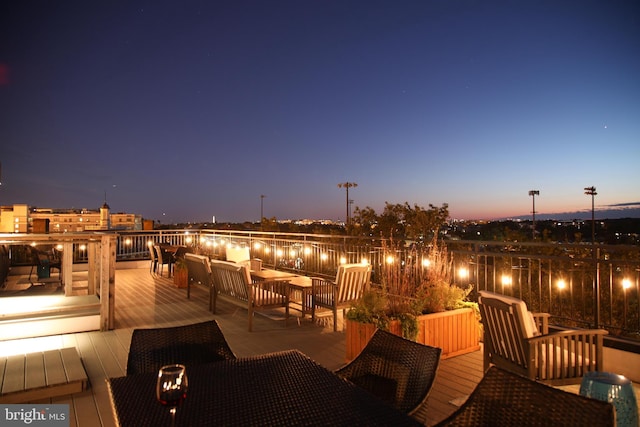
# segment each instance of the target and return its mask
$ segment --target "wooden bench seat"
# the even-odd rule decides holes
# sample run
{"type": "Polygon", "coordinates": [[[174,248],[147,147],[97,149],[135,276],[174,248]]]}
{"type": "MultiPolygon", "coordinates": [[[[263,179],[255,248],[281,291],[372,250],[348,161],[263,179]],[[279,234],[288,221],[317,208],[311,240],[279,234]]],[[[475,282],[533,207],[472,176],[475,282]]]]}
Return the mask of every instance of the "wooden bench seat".
{"type": "Polygon", "coordinates": [[[48,351],[17,355],[0,358],[0,403],[5,404],[25,403],[36,402],[44,399],[85,391],[89,385],[88,378],[81,360],[75,347],[48,351]]]}
{"type": "Polygon", "coordinates": [[[288,280],[261,281],[253,283],[247,266],[231,262],[213,260],[210,264],[214,283],[214,289],[212,305],[212,310],[215,314],[217,297],[223,297],[233,303],[248,308],[248,330],[252,332],[252,320],[254,311],[267,308],[285,307],[285,326],[286,328],[289,315],[289,296],[290,290],[288,280]]]}

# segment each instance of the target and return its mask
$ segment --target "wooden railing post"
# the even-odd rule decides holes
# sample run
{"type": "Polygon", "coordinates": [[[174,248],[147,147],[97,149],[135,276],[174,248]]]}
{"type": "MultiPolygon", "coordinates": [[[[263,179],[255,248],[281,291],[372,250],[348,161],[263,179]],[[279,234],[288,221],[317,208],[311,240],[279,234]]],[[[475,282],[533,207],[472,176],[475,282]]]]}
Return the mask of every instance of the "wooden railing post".
{"type": "Polygon", "coordinates": [[[101,238],[101,246],[99,267],[100,273],[100,330],[103,331],[114,329],[115,321],[115,271],[116,249],[116,235],[103,235],[101,238]]]}
{"type": "Polygon", "coordinates": [[[62,283],[64,287],[65,296],[71,296],[73,291],[73,243],[69,241],[65,241],[63,244],[62,263],[62,283]]]}

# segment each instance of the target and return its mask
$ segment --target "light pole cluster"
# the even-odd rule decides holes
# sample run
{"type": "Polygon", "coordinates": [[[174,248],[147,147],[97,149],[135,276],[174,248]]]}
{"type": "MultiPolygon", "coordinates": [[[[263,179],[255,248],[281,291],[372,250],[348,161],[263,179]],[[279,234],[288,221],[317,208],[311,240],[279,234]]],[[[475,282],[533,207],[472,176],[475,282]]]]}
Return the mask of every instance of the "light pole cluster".
{"type": "MultiPolygon", "coordinates": [[[[590,195],[592,198],[592,235],[591,240],[592,244],[595,244],[595,195],[597,195],[596,189],[595,185],[590,187],[585,187],[584,190],[586,195],[590,195]]],[[[536,212],[535,207],[535,197],[541,193],[537,190],[529,190],[528,195],[532,197],[532,228],[533,238],[535,241],[535,216],[536,212]]]]}
{"type": "Polygon", "coordinates": [[[350,219],[350,212],[349,206],[350,202],[349,195],[349,188],[354,188],[358,186],[358,184],[354,182],[344,182],[338,184],[339,189],[340,188],[345,188],[346,190],[346,220],[345,225],[349,225],[350,219]]]}

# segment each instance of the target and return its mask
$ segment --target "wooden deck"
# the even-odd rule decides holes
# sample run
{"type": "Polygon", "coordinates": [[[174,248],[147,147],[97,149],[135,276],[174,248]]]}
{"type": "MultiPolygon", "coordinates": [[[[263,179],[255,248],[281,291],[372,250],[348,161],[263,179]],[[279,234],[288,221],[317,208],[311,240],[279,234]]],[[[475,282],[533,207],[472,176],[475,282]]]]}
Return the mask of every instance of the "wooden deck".
{"type": "MultiPolygon", "coordinates": [[[[147,268],[116,270],[115,329],[107,332],[88,332],[0,342],[0,357],[70,347],[76,348],[82,360],[90,382],[90,389],[79,393],[39,401],[35,403],[64,403],[70,406],[71,426],[90,427],[115,425],[105,379],[125,375],[128,350],[133,329],[181,325],[214,319],[218,321],[233,351],[240,357],[290,349],[298,349],[331,371],[342,365],[345,359],[345,332],[333,332],[331,319],[324,319],[315,324],[308,319],[290,319],[288,327],[284,328],[284,321],[255,314],[252,334],[248,332],[247,311],[224,301],[219,301],[217,314],[213,315],[208,310],[208,291],[201,287],[192,288],[191,300],[186,299],[186,289],[177,289],[169,278],[152,276],[147,268]]],[[[443,419],[457,408],[449,402],[463,400],[475,387],[482,377],[482,353],[477,352],[441,361],[435,384],[427,402],[415,416],[426,425],[431,425],[443,419]]],[[[292,310],[294,316],[300,314],[292,310]]]]}

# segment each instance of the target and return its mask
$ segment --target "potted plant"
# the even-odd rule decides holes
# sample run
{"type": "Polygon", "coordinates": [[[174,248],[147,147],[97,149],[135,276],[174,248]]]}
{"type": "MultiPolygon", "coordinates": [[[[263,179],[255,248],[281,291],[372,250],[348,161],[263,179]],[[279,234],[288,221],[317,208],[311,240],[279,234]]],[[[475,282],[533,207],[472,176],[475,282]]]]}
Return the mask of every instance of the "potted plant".
{"type": "Polygon", "coordinates": [[[180,257],[175,260],[174,266],[173,277],[174,285],[179,288],[186,288],[188,285],[188,269],[186,261],[183,257],[180,257]]]}
{"type": "Polygon", "coordinates": [[[383,249],[387,254],[406,253],[405,259],[399,260],[390,255],[385,265],[381,267],[381,284],[368,291],[347,313],[346,318],[347,360],[352,360],[364,347],[377,328],[383,329],[421,343],[442,348],[442,358],[478,350],[480,334],[479,325],[479,312],[476,304],[467,300],[473,286],[461,287],[452,283],[452,259],[444,246],[440,246],[435,237],[430,245],[424,249],[415,246],[407,250],[400,251],[398,246],[391,240],[389,244],[383,244],[383,249]]]}

